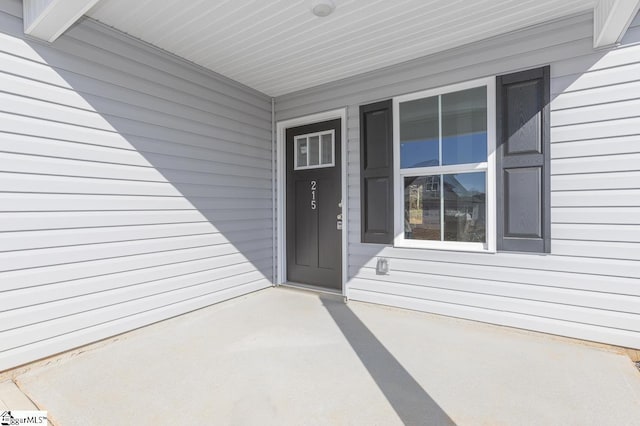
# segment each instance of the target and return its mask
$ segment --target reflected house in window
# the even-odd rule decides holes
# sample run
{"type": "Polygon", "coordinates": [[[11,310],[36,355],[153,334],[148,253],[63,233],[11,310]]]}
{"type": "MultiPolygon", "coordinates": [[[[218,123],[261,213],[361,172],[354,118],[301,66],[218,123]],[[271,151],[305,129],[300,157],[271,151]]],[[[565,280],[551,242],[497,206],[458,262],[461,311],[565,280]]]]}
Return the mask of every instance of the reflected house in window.
{"type": "Polygon", "coordinates": [[[441,223],[440,204],[440,176],[415,176],[415,177],[405,177],[405,204],[407,204],[405,211],[407,216],[405,227],[406,238],[429,240],[440,240],[441,236],[440,223],[441,223]]]}
{"type": "Polygon", "coordinates": [[[405,177],[405,239],[480,242],[486,242],[486,208],[485,173],[461,173],[441,175],[405,177]],[[441,229],[441,222],[444,218],[444,229],[441,229]],[[441,203],[441,197],[445,198],[443,207],[441,203]],[[443,179],[442,190],[440,183],[443,179]]]}
{"type": "Polygon", "coordinates": [[[486,192],[484,188],[484,173],[466,173],[468,174],[444,175],[443,191],[444,197],[444,215],[445,219],[444,236],[444,241],[486,242],[485,226],[486,198],[486,192]]]}

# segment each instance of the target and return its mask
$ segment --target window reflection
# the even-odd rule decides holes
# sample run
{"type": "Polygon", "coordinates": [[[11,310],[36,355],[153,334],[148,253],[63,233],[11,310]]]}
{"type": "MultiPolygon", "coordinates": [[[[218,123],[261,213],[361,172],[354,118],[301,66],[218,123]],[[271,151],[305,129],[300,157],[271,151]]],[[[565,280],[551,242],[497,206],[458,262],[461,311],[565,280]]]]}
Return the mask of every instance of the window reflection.
{"type": "Polygon", "coordinates": [[[295,138],[295,170],[312,168],[329,167],[334,167],[334,132],[330,132],[316,133],[299,136],[295,138]]]}
{"type": "Polygon", "coordinates": [[[333,163],[333,134],[323,134],[322,137],[322,151],[321,149],[322,155],[321,164],[325,165],[333,163]]]}
{"type": "Polygon", "coordinates": [[[450,174],[443,176],[444,214],[444,241],[477,242],[486,242],[486,172],[472,173],[450,174]]]}
{"type": "Polygon", "coordinates": [[[439,115],[438,96],[400,103],[400,156],[401,168],[429,167],[439,165],[439,115]]]}
{"type": "Polygon", "coordinates": [[[307,167],[307,157],[308,153],[307,144],[307,138],[301,138],[297,140],[297,167],[307,167]]]}
{"type": "Polygon", "coordinates": [[[487,88],[483,86],[446,94],[400,103],[400,156],[401,168],[433,167],[434,166],[485,162],[487,157],[487,88]],[[442,149],[442,163],[440,163],[440,149],[442,149]]]}
{"type": "Polygon", "coordinates": [[[407,96],[407,101],[399,101],[399,123],[400,172],[404,185],[404,239],[474,243],[486,243],[487,206],[486,201],[489,136],[488,111],[488,99],[492,94],[486,85],[469,85],[455,85],[465,90],[447,91],[443,89],[429,91],[430,94],[441,92],[436,95],[417,99],[413,96],[407,96]]]}
{"type": "Polygon", "coordinates": [[[320,164],[320,155],[319,136],[311,136],[308,141],[309,151],[309,165],[312,166],[320,164]]]}
{"type": "Polygon", "coordinates": [[[442,95],[442,164],[447,165],[469,163],[478,163],[486,161],[487,153],[487,104],[486,86],[474,88],[442,95]]]}
{"type": "Polygon", "coordinates": [[[404,181],[405,193],[405,239],[430,240],[441,240],[441,213],[440,184],[441,176],[437,175],[423,176],[405,177],[404,181]]]}
{"type": "Polygon", "coordinates": [[[404,177],[405,239],[441,241],[443,236],[445,241],[473,242],[486,242],[486,172],[481,172],[467,173],[404,177]],[[444,229],[441,222],[442,207],[444,211],[444,229]]]}

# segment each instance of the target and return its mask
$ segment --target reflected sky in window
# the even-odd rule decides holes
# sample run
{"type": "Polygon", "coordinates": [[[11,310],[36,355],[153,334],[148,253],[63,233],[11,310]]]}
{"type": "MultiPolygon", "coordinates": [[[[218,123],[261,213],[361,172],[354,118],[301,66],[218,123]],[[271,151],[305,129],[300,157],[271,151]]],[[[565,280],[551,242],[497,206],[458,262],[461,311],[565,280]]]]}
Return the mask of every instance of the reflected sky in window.
{"type": "MultiPolygon", "coordinates": [[[[471,163],[479,163],[487,161],[487,131],[469,134],[459,135],[443,138],[442,145],[443,149],[442,158],[443,165],[449,165],[471,163]]],[[[410,141],[402,142],[400,146],[400,156],[401,168],[411,168],[439,166],[439,152],[437,139],[429,139],[431,140],[410,141]]]]}
{"type": "Polygon", "coordinates": [[[479,193],[484,194],[486,191],[486,172],[474,172],[472,173],[444,174],[444,178],[445,186],[450,188],[460,196],[467,196],[471,194],[479,193]]]}

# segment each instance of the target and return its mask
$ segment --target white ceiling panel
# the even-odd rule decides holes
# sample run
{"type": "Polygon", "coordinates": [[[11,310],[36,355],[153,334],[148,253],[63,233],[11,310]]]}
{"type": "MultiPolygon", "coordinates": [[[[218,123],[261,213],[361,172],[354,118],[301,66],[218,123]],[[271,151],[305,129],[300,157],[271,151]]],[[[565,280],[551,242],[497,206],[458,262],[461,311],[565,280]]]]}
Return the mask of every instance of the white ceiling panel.
{"type": "Polygon", "coordinates": [[[172,0],[102,0],[87,14],[92,18],[270,95],[276,96],[395,64],[478,40],[593,9],[596,0],[336,0],[336,11],[328,17],[320,18],[311,14],[311,0],[193,0],[188,2],[172,0]]]}

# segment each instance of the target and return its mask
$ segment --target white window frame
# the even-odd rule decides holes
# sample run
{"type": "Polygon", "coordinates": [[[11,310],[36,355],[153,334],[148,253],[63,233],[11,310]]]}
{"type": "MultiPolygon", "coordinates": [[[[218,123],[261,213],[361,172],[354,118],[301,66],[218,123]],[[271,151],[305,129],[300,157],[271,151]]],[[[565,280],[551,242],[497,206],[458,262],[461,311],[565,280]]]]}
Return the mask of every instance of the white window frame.
{"type": "Polygon", "coordinates": [[[495,77],[489,77],[422,91],[393,98],[393,143],[394,165],[394,223],[395,231],[394,246],[398,247],[464,251],[473,251],[495,253],[497,236],[496,217],[496,96],[495,77]],[[400,104],[409,101],[465,90],[485,86],[487,90],[487,161],[481,163],[400,169],[400,104]],[[413,176],[436,175],[455,173],[475,172],[476,171],[486,171],[486,239],[485,243],[423,240],[405,239],[404,209],[404,176],[413,176]]]}
{"type": "Polygon", "coordinates": [[[296,136],[294,139],[294,170],[303,170],[334,167],[335,165],[335,131],[333,130],[310,133],[296,136]],[[320,162],[322,159],[322,136],[328,134],[332,135],[331,136],[332,154],[331,163],[325,163],[314,165],[298,166],[298,140],[303,139],[307,139],[307,165],[310,161],[309,154],[310,156],[309,142],[308,142],[311,137],[318,136],[319,151],[318,152],[320,162]]]}

